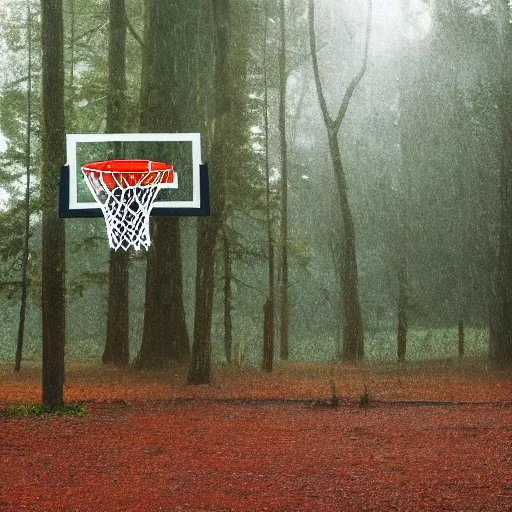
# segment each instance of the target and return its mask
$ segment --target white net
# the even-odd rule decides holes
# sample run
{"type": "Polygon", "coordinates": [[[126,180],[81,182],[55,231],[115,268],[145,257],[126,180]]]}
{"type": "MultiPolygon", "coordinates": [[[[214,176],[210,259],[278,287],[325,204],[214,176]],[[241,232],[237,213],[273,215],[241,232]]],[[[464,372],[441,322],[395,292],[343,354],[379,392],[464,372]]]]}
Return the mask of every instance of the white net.
{"type": "Polygon", "coordinates": [[[121,173],[83,172],[85,181],[89,189],[100,206],[104,215],[110,248],[117,250],[122,249],[126,251],[131,248],[135,250],[143,249],[148,250],[150,245],[150,239],[149,220],[152,207],[158,193],[166,184],[162,182],[165,178],[165,171],[161,172],[149,171],[141,176],[136,184],[129,184],[121,173]]]}

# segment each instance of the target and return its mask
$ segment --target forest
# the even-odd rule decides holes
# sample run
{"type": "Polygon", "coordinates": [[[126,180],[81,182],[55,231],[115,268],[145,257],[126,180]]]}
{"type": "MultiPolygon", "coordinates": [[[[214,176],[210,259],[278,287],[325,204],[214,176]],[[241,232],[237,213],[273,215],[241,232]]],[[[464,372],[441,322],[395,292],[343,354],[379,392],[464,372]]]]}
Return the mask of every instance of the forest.
{"type": "Polygon", "coordinates": [[[159,367],[170,361],[186,362],[189,384],[209,382],[216,364],[250,364],[270,372],[278,361],[412,361],[470,356],[502,363],[512,362],[512,30],[508,0],[211,0],[168,1],[164,0],[4,0],[0,5],[0,359],[6,362],[46,358],[50,388],[60,377],[52,372],[66,359],[96,359],[115,366],[159,367]],[[203,162],[208,162],[212,211],[209,217],[153,217],[153,244],[148,252],[109,251],[103,219],[58,219],[58,181],[66,133],[125,133],[201,133],[203,162]]]}

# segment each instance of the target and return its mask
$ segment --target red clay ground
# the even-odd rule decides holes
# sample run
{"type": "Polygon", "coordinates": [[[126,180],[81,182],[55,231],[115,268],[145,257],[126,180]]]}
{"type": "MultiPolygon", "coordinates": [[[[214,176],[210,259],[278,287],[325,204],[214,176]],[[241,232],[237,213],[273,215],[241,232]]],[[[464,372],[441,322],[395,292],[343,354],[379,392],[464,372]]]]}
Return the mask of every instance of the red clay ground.
{"type": "MultiPolygon", "coordinates": [[[[0,511],[260,511],[459,510],[512,511],[512,374],[487,370],[483,364],[442,362],[431,365],[382,366],[360,365],[334,367],[340,404],[338,410],[313,404],[313,399],[329,399],[329,367],[288,365],[267,376],[255,370],[217,369],[212,386],[186,387],[181,369],[150,373],[121,372],[91,364],[68,364],[66,400],[86,402],[86,418],[44,418],[0,419],[0,511]],[[369,409],[359,407],[358,400],[366,384],[374,401],[369,409]]],[[[20,375],[14,375],[11,366],[0,367],[0,403],[40,400],[40,369],[26,363],[20,375]]]]}

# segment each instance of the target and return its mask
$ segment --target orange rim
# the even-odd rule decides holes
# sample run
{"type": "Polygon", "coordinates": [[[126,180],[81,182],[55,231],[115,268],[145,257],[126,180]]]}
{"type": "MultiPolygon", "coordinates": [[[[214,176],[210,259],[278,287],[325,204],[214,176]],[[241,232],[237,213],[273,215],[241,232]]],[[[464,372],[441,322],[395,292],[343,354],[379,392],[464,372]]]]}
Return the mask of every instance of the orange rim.
{"type": "Polygon", "coordinates": [[[174,183],[174,171],[172,165],[156,161],[135,159],[137,160],[112,160],[87,163],[81,167],[82,172],[97,179],[101,178],[104,184],[111,190],[118,186],[124,187],[143,186],[149,185],[159,178],[158,183],[174,183]]]}

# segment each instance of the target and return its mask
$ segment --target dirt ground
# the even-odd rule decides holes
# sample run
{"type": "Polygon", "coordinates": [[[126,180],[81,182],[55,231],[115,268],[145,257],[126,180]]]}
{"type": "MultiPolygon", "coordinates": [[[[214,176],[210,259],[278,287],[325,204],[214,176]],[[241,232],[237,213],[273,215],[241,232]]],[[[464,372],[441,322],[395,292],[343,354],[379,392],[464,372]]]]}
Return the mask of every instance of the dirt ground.
{"type": "MultiPolygon", "coordinates": [[[[476,361],[441,361],[428,364],[386,365],[284,365],[271,374],[264,374],[253,368],[216,367],[212,386],[186,387],[184,369],[175,367],[157,372],[120,371],[93,363],[67,363],[65,401],[86,403],[86,417],[0,418],[0,511],[300,511],[423,510],[512,511],[512,373],[493,370],[476,361]],[[328,407],[331,374],[335,378],[340,407],[328,407]],[[366,387],[370,395],[370,407],[360,407],[359,400],[366,387]]],[[[0,408],[14,402],[40,402],[40,365],[25,363],[20,374],[13,374],[12,365],[0,366],[0,408]]]]}

